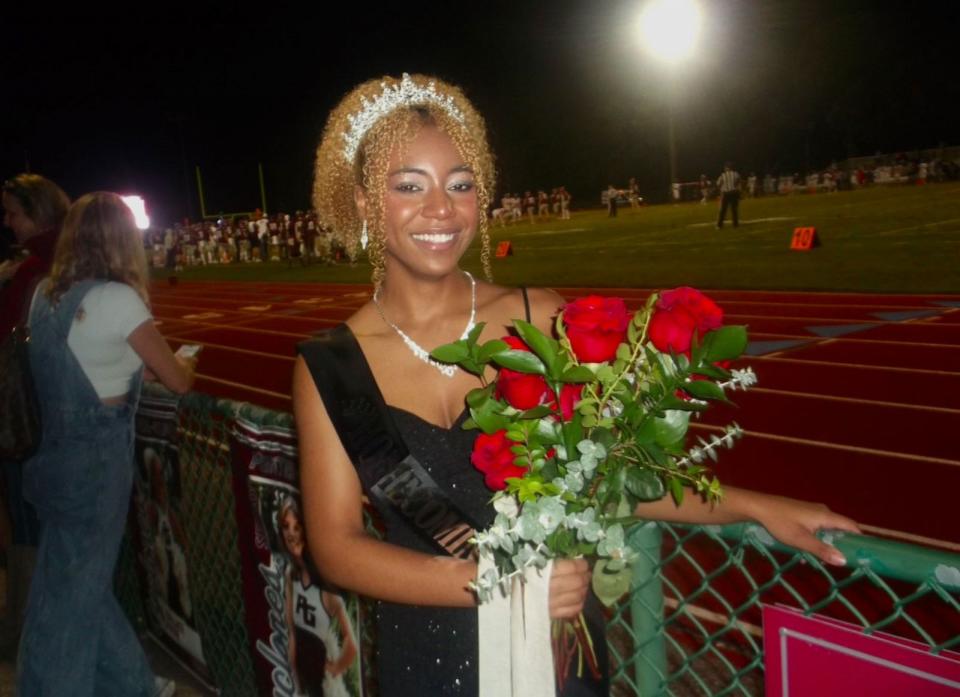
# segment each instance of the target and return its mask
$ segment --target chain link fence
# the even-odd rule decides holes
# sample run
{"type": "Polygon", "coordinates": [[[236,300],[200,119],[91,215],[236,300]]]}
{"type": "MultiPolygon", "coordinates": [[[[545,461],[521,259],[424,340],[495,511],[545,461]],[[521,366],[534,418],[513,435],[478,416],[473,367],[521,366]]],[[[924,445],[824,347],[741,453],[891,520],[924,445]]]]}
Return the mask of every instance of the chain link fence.
{"type": "MultiPolygon", "coordinates": [[[[629,541],[640,553],[630,594],[609,613],[608,630],[613,695],[756,695],[764,692],[764,677],[761,605],[776,603],[856,624],[868,633],[884,632],[921,642],[933,653],[960,649],[960,555],[860,535],[834,534],[831,539],[849,560],[845,568],[828,567],[810,555],[778,545],[762,527],[744,524],[719,527],[647,523],[634,527],[629,541]]],[[[257,694],[245,620],[240,555],[241,545],[253,543],[238,537],[228,435],[231,421],[239,415],[274,427],[291,426],[291,416],[192,393],[181,400],[179,408],[179,443],[183,483],[182,514],[188,542],[187,560],[198,629],[210,674],[223,695],[241,697],[257,694]]],[[[117,593],[129,616],[142,627],[144,602],[131,541],[124,542],[116,578],[117,593]]]]}

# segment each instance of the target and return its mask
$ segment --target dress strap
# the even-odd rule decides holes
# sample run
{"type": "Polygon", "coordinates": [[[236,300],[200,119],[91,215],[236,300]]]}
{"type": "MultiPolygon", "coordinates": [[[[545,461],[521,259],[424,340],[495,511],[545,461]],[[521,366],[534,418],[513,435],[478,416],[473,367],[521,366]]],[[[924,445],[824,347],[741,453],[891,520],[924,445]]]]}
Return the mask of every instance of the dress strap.
{"type": "Polygon", "coordinates": [[[521,286],[520,289],[524,304],[525,316],[525,321],[529,323],[531,322],[531,315],[528,294],[526,286],[521,286]]]}

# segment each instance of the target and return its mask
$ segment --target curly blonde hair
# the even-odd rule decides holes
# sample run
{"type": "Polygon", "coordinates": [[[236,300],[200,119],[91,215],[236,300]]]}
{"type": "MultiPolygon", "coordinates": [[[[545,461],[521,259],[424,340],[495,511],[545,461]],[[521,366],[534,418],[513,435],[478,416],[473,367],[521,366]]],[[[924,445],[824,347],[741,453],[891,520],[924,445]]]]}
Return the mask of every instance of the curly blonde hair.
{"type": "Polygon", "coordinates": [[[149,307],[148,274],[143,242],[130,209],[116,193],[96,192],[82,196],[69,208],[57,244],[50,274],[51,281],[47,293],[51,303],[56,304],[62,296],[76,282],[88,279],[99,279],[124,283],[132,287],[149,307]]]}
{"type": "Polygon", "coordinates": [[[432,84],[436,94],[446,99],[459,114],[455,115],[442,106],[431,101],[399,107],[385,114],[375,122],[360,142],[355,158],[350,162],[345,153],[345,134],[351,130],[350,116],[356,116],[386,88],[397,88],[402,80],[388,76],[363,83],[347,94],[329,116],[316,156],[313,204],[322,225],[327,226],[354,259],[360,252],[361,219],[355,201],[355,187],[359,184],[367,193],[366,216],[369,238],[368,254],[373,268],[373,283],[379,288],[385,272],[384,200],[389,160],[395,149],[409,143],[424,125],[434,126],[448,135],[461,155],[474,172],[479,213],[478,232],[481,238],[481,260],[486,277],[491,280],[489,227],[487,213],[494,190],[495,176],[493,156],[488,145],[484,120],[459,88],[429,76],[412,75],[405,78],[424,88],[432,84]]]}

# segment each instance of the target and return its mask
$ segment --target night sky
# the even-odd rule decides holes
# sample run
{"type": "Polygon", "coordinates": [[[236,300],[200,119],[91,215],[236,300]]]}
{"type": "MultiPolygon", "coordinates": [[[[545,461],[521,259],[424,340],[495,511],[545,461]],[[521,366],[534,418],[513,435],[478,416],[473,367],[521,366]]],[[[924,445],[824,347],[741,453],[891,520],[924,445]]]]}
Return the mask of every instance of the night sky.
{"type": "Polygon", "coordinates": [[[250,210],[260,202],[256,163],[263,163],[269,209],[291,211],[309,206],[314,148],[328,112],[345,91],[366,78],[406,71],[431,73],[461,85],[487,119],[498,165],[500,192],[568,185],[576,205],[592,205],[609,182],[622,187],[634,175],[648,199],[663,195],[668,177],[667,106],[674,103],[681,180],[717,174],[727,158],[743,173],[790,172],[822,167],[847,156],[960,144],[960,3],[796,0],[702,1],[707,17],[698,56],[672,74],[640,49],[632,27],[642,2],[600,1],[515,2],[392,3],[389,10],[359,2],[352,22],[303,14],[246,24],[206,24],[191,19],[175,25],[27,24],[5,20],[0,45],[3,99],[0,103],[0,172],[5,178],[28,168],[58,181],[72,197],[98,188],[143,194],[157,223],[199,213],[193,165],[202,167],[208,212],[250,210]]]}

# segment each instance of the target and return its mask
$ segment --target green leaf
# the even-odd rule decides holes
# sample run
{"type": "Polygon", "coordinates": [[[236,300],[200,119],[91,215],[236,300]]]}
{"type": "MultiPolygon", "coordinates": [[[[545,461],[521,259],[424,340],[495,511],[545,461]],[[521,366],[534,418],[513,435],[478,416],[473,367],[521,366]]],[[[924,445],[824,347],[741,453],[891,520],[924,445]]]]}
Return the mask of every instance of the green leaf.
{"type": "Polygon", "coordinates": [[[515,371],[525,373],[544,375],[547,373],[544,365],[538,357],[532,353],[525,351],[512,349],[492,356],[493,361],[502,366],[515,371]]]}
{"type": "Polygon", "coordinates": [[[510,423],[508,419],[500,414],[481,410],[471,409],[471,416],[476,423],[486,434],[490,435],[508,427],[510,423]]]}
{"type": "Polygon", "coordinates": [[[651,418],[646,420],[639,428],[634,431],[634,442],[641,445],[655,442],[657,431],[655,420],[651,418]]]}
{"type": "Polygon", "coordinates": [[[469,357],[460,361],[459,365],[466,371],[476,375],[482,375],[484,370],[482,365],[478,364],[473,358],[469,357]]]}
{"type": "Polygon", "coordinates": [[[671,478],[669,482],[671,493],[677,506],[681,505],[684,497],[684,488],[680,479],[675,478],[671,478]]]}
{"type": "Polygon", "coordinates": [[[490,397],[492,389],[492,385],[484,388],[476,388],[467,393],[466,400],[467,404],[472,408],[480,408],[490,397]]]}
{"type": "Polygon", "coordinates": [[[462,430],[471,430],[476,429],[480,426],[471,418],[467,418],[461,426],[462,430]]]}
{"type": "Polygon", "coordinates": [[[568,383],[584,383],[593,381],[595,378],[594,372],[583,366],[575,366],[564,371],[561,376],[561,381],[568,383]]]}
{"type": "Polygon", "coordinates": [[[629,361],[631,357],[631,351],[629,346],[625,343],[621,343],[617,348],[616,353],[616,358],[625,361],[629,361]]]}
{"type": "Polygon", "coordinates": [[[595,400],[591,400],[584,403],[578,403],[577,408],[578,412],[584,415],[598,415],[598,405],[595,400]]]}
{"type": "Polygon", "coordinates": [[[705,376],[717,380],[726,380],[730,378],[732,374],[727,370],[711,364],[705,363],[692,370],[694,374],[705,376]]]}
{"type": "Polygon", "coordinates": [[[481,363],[488,363],[495,354],[500,353],[504,351],[509,350],[509,346],[506,342],[499,339],[494,339],[483,344],[479,349],[477,355],[477,360],[481,363]]]}
{"type": "Polygon", "coordinates": [[[523,320],[514,320],[514,324],[520,337],[543,362],[547,366],[552,367],[557,361],[559,350],[559,343],[542,333],[540,330],[533,325],[523,320]]]}
{"type": "Polygon", "coordinates": [[[650,443],[645,446],[645,450],[650,457],[659,465],[668,467],[669,461],[665,452],[655,443],[650,443]]]}
{"type": "Polygon", "coordinates": [[[607,571],[611,560],[601,559],[595,563],[592,580],[592,587],[599,600],[609,607],[613,605],[626,593],[630,590],[632,579],[632,570],[629,566],[615,571],[607,571]]]}
{"type": "Polygon", "coordinates": [[[726,401],[726,398],[722,389],[714,383],[708,380],[693,380],[682,385],[683,390],[694,397],[700,399],[704,399],[726,401]]]}
{"type": "Polygon", "coordinates": [[[582,418],[576,413],[573,418],[562,425],[561,430],[564,445],[568,458],[572,460],[579,456],[577,454],[576,445],[584,438],[582,418]]]}
{"type": "Polygon", "coordinates": [[[442,362],[455,364],[469,357],[469,351],[465,343],[461,340],[453,343],[440,346],[432,350],[429,354],[436,360],[442,362]]]}
{"type": "Polygon", "coordinates": [[[540,469],[540,473],[546,481],[551,481],[560,475],[559,468],[554,460],[550,460],[540,469]]]}
{"type": "Polygon", "coordinates": [[[597,371],[596,378],[605,384],[611,382],[615,379],[616,375],[611,366],[604,364],[597,371]]]}
{"type": "Polygon", "coordinates": [[[468,334],[465,341],[468,345],[475,345],[485,326],[486,322],[478,322],[474,327],[468,334]]]}
{"type": "Polygon", "coordinates": [[[637,467],[631,467],[626,471],[625,485],[625,489],[642,501],[652,501],[662,499],[666,492],[663,482],[660,477],[654,472],[648,469],[637,467]]]}
{"type": "Polygon", "coordinates": [[[704,358],[708,362],[713,363],[724,360],[729,360],[739,357],[746,348],[748,340],[745,326],[734,325],[725,327],[709,332],[703,340],[704,358]]]}
{"type": "Polygon", "coordinates": [[[655,429],[655,441],[660,445],[666,447],[670,446],[682,440],[686,434],[688,428],[690,416],[690,412],[679,410],[667,410],[662,417],[654,419],[653,422],[655,429]]]}
{"type": "Polygon", "coordinates": [[[524,411],[518,416],[522,419],[538,419],[553,413],[549,406],[543,405],[524,411]]]}

